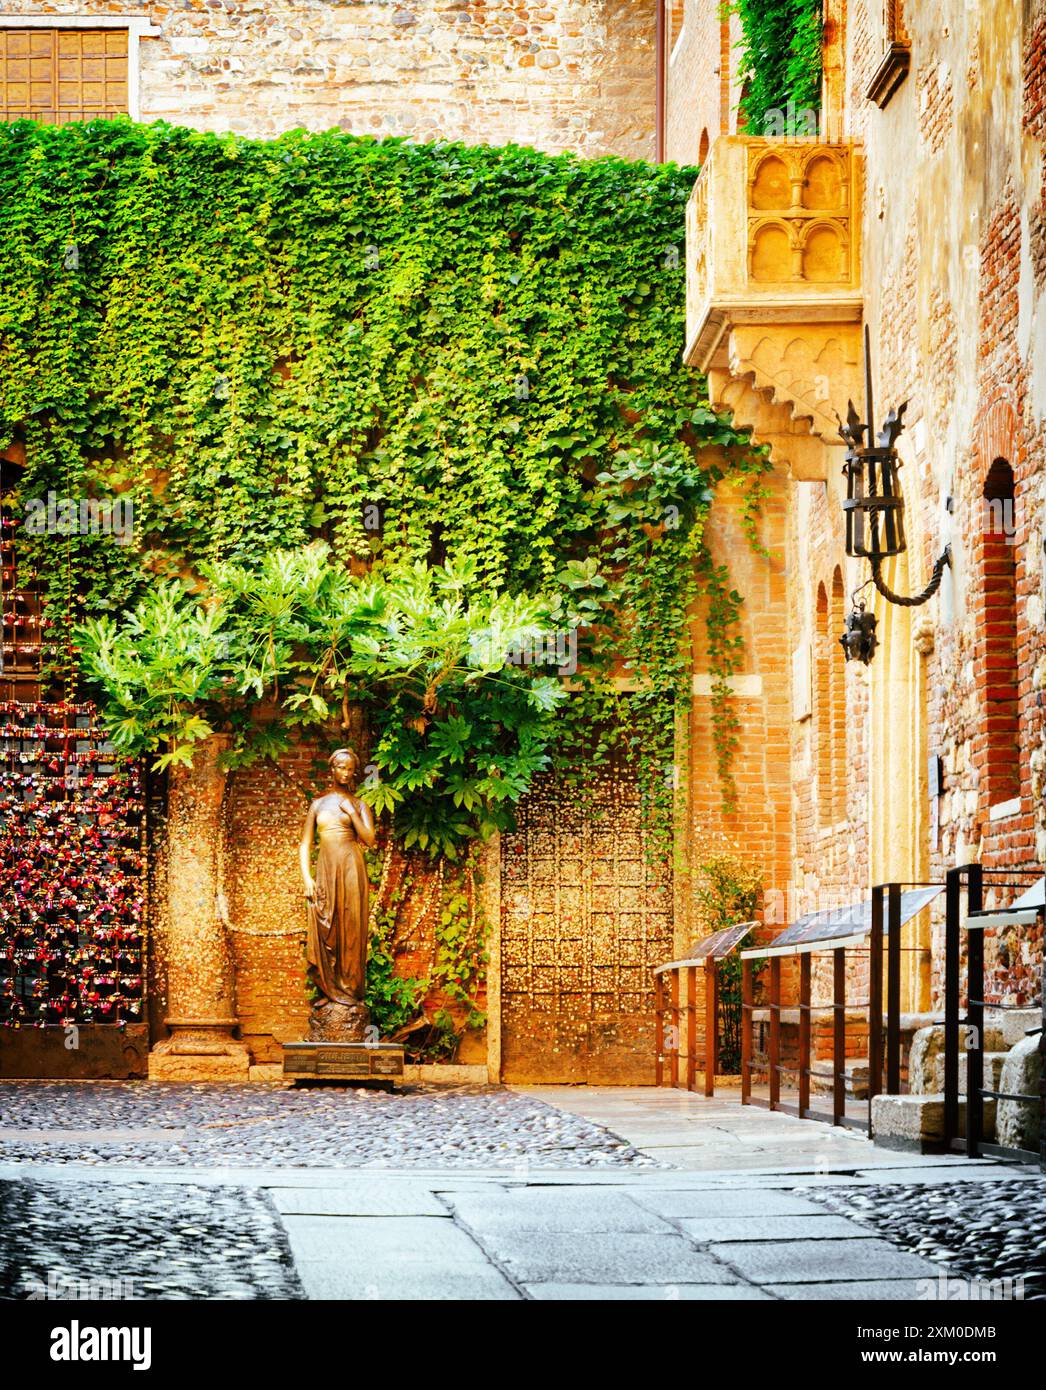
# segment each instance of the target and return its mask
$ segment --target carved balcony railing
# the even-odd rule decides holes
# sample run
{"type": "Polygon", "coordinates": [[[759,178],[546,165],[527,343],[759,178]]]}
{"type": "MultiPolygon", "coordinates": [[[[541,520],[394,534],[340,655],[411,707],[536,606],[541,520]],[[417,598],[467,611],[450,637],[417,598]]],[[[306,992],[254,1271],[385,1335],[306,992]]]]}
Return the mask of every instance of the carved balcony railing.
{"type": "Polygon", "coordinates": [[[847,394],[856,391],[859,378],[859,327],[862,315],[860,224],[862,160],[854,145],[798,140],[771,140],[737,136],[717,139],[691,197],[687,212],[687,362],[709,376],[713,394],[736,410],[739,384],[760,396],[762,434],[797,440],[785,450],[794,464],[804,452],[799,436],[837,442],[835,410],[845,416],[847,394]]]}

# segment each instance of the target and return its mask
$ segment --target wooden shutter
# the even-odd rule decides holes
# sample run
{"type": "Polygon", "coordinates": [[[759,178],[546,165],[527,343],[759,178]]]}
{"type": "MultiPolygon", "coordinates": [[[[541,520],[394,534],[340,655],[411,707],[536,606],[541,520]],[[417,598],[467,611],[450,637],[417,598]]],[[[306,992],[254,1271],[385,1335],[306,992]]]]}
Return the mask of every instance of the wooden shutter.
{"type": "Polygon", "coordinates": [[[28,118],[57,124],[108,117],[128,112],[128,31],[115,29],[0,29],[0,121],[28,118]]]}

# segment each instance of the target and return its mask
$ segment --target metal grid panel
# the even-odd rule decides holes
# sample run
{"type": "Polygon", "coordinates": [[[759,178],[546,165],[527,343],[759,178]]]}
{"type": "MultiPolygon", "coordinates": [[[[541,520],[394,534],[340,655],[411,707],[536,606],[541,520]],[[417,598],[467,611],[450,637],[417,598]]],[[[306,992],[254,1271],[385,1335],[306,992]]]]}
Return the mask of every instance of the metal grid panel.
{"type": "Polygon", "coordinates": [[[623,768],[600,779],[587,814],[570,805],[551,779],[539,779],[519,810],[517,831],[502,839],[502,1010],[504,1073],[506,1080],[646,1081],[652,1078],[653,1007],[652,969],[671,953],[673,930],[671,865],[647,856],[634,774],[623,768]]]}

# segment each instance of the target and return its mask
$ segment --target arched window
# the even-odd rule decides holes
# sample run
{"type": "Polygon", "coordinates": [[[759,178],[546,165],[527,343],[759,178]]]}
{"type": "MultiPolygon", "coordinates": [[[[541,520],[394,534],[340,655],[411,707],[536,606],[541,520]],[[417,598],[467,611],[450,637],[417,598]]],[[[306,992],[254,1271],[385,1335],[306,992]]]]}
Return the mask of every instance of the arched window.
{"type": "Polygon", "coordinates": [[[703,167],[708,157],[710,146],[710,139],[707,127],[702,130],[700,140],[698,158],[698,164],[703,167]]]}
{"type": "Polygon", "coordinates": [[[1014,536],[1014,482],[1012,469],[1004,459],[997,458],[989,470],[984,487],[982,546],[983,602],[979,689],[983,692],[986,754],[984,762],[989,806],[994,806],[1020,796],[1016,580],[1014,536]]]}

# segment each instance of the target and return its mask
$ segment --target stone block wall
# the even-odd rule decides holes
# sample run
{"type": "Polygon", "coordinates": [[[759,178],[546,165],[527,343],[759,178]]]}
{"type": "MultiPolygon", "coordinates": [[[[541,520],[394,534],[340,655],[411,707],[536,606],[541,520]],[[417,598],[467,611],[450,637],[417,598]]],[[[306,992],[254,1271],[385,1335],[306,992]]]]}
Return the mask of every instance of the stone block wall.
{"type": "Polygon", "coordinates": [[[113,5],[106,0],[8,0],[3,13],[112,17],[116,12],[150,20],[160,33],[140,40],[140,111],[142,119],[265,137],[298,127],[320,130],[336,127],[358,134],[534,146],[545,151],[651,159],[654,152],[654,11],[634,0],[567,0],[531,5],[502,0],[164,0],[113,5]]]}

